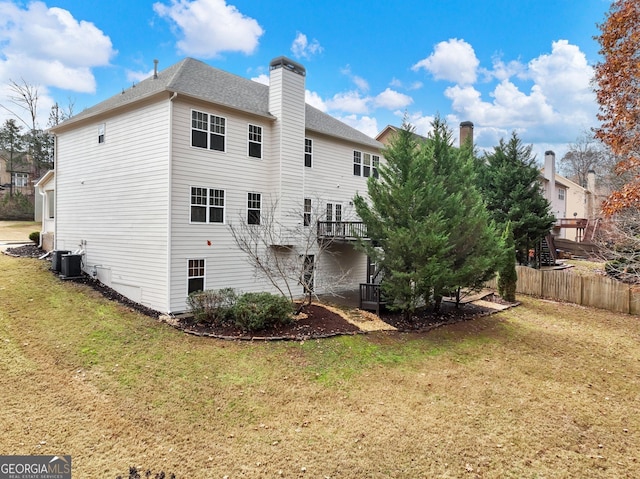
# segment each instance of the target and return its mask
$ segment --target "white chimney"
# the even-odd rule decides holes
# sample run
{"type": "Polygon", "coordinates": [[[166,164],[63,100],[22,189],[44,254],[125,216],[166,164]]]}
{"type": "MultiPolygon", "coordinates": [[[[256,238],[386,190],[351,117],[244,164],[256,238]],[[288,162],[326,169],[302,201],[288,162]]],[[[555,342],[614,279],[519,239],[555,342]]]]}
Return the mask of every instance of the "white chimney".
{"type": "MultiPolygon", "coordinates": [[[[269,161],[274,163],[270,169],[271,175],[272,188],[278,199],[278,205],[281,217],[288,210],[294,208],[294,204],[287,204],[287,200],[301,196],[299,174],[304,161],[305,135],[305,81],[306,71],[303,66],[283,56],[271,60],[270,67],[269,100],[269,111],[276,119],[273,125],[269,161]]],[[[296,206],[302,204],[301,197],[296,206]]]]}
{"type": "Polygon", "coordinates": [[[549,149],[545,154],[544,176],[547,181],[547,198],[551,205],[552,213],[557,216],[558,213],[556,205],[555,174],[555,153],[549,149]]]}

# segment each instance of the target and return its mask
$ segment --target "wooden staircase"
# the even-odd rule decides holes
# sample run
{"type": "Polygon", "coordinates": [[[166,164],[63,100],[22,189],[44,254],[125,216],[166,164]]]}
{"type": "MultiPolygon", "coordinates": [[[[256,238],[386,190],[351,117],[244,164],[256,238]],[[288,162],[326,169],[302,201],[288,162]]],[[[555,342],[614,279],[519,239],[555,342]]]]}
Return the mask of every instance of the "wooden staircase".
{"type": "Polygon", "coordinates": [[[556,249],[553,237],[551,234],[547,234],[541,241],[539,249],[539,262],[540,266],[555,266],[556,264],[557,256],[556,249]]]}

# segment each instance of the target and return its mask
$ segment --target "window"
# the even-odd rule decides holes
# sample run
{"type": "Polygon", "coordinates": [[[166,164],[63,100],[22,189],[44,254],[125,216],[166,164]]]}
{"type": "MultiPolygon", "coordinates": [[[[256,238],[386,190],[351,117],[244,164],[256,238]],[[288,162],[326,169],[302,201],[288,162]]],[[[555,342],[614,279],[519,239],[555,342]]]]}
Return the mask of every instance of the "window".
{"type": "Polygon", "coordinates": [[[304,203],[303,222],[304,226],[310,226],[311,222],[312,208],[312,202],[310,198],[306,198],[304,199],[304,203]]]}
{"type": "Polygon", "coordinates": [[[247,223],[251,225],[259,225],[261,217],[261,194],[257,193],[248,193],[247,216],[247,223]]]}
{"type": "Polygon", "coordinates": [[[558,190],[558,199],[562,201],[566,200],[565,199],[565,189],[561,189],[563,188],[559,189],[558,190]]]}
{"type": "Polygon", "coordinates": [[[225,194],[224,190],[199,187],[191,187],[191,199],[190,203],[191,211],[190,218],[191,222],[200,223],[224,223],[225,194]]]}
{"type": "Polygon", "coordinates": [[[250,157],[258,158],[262,158],[262,127],[250,124],[248,127],[248,153],[250,157]]]}
{"type": "Polygon", "coordinates": [[[54,218],[55,204],[55,191],[53,190],[47,190],[46,192],[47,214],[49,219],[53,219],[54,218]]]}
{"type": "Polygon", "coordinates": [[[226,119],[221,117],[194,110],[192,110],[192,135],[191,144],[195,147],[225,152],[226,119]]]}
{"type": "Polygon", "coordinates": [[[205,259],[188,259],[188,294],[190,294],[199,291],[203,291],[205,287],[205,259]]]}
{"type": "Polygon", "coordinates": [[[305,167],[307,167],[311,168],[312,166],[312,151],[313,147],[312,144],[312,140],[310,139],[305,138],[305,152],[304,163],[305,167]]]}
{"type": "Polygon", "coordinates": [[[353,172],[354,176],[371,177],[378,178],[378,170],[380,158],[378,155],[373,155],[369,153],[358,151],[354,151],[353,172]]]}
{"type": "Polygon", "coordinates": [[[368,153],[364,153],[363,156],[363,165],[362,176],[367,177],[371,176],[371,155],[368,153]]]}
{"type": "Polygon", "coordinates": [[[362,159],[361,152],[357,151],[354,151],[354,155],[353,174],[356,176],[361,176],[362,163],[362,159]]]}
{"type": "Polygon", "coordinates": [[[28,184],[28,173],[12,173],[13,181],[13,185],[17,187],[26,187],[28,184]]]}
{"type": "Polygon", "coordinates": [[[105,124],[103,123],[98,126],[98,143],[101,144],[105,142],[105,124]]]}

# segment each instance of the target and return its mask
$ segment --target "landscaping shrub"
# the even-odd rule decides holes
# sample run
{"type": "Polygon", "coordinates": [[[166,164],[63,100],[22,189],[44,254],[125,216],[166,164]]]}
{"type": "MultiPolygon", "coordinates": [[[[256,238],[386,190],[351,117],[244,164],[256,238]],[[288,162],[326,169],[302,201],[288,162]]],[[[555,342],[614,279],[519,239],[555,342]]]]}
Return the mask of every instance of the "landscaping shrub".
{"type": "Polygon", "coordinates": [[[233,309],[237,299],[237,295],[234,289],[230,288],[226,288],[218,290],[210,290],[195,292],[188,296],[187,302],[190,310],[193,314],[195,322],[215,326],[219,326],[233,321],[233,309]]]}
{"type": "Polygon", "coordinates": [[[246,331],[256,331],[273,326],[288,324],[292,322],[293,306],[291,302],[286,298],[268,293],[246,293],[239,297],[233,309],[234,324],[246,331]]]}
{"type": "Polygon", "coordinates": [[[37,245],[40,243],[40,233],[39,231],[35,231],[29,234],[29,239],[37,245]]]}

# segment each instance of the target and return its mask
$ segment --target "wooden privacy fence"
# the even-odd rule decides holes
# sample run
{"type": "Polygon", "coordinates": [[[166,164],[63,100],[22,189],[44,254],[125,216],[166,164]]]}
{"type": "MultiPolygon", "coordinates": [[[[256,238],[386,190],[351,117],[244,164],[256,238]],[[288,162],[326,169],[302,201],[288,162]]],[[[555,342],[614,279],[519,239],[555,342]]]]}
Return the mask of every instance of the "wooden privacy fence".
{"type": "MultiPolygon", "coordinates": [[[[563,270],[539,270],[523,266],[517,266],[518,281],[516,289],[517,293],[535,296],[618,312],[633,314],[640,314],[640,287],[632,286],[606,277],[596,276],[582,276],[563,270]]],[[[487,282],[487,287],[497,289],[497,279],[487,282]]]]}

